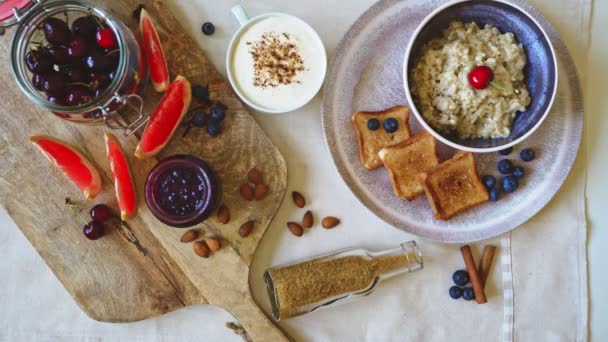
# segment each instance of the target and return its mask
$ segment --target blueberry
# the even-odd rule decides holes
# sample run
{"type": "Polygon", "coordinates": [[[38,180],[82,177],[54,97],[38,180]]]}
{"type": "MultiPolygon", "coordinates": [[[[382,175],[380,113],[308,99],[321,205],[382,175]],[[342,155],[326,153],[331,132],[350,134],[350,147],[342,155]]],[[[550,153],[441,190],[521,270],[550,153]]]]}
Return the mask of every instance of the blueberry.
{"type": "Polygon", "coordinates": [[[513,150],[513,147],[508,147],[508,148],[501,150],[498,152],[500,155],[505,156],[509,155],[513,150]]]}
{"type": "Polygon", "coordinates": [[[467,287],[463,289],[463,299],[467,300],[468,301],[475,299],[475,295],[474,291],[472,287],[467,287]]]}
{"type": "Polygon", "coordinates": [[[377,118],[373,118],[367,121],[367,128],[371,131],[375,131],[380,128],[380,123],[378,119],[377,118]]]}
{"type": "Polygon", "coordinates": [[[511,193],[515,191],[517,189],[518,185],[518,181],[516,177],[512,175],[508,175],[508,176],[503,177],[501,182],[503,191],[507,193],[511,193]]]}
{"type": "Polygon", "coordinates": [[[211,35],[213,34],[215,30],[215,25],[210,22],[205,22],[202,26],[202,32],[206,35],[211,35]]]}
{"type": "Polygon", "coordinates": [[[462,286],[469,282],[469,275],[467,271],[463,270],[458,270],[453,274],[452,279],[455,285],[462,286]]]}
{"type": "Polygon", "coordinates": [[[511,174],[517,178],[523,178],[525,174],[525,171],[523,167],[519,166],[515,167],[514,166],[513,173],[511,174]]]}
{"type": "Polygon", "coordinates": [[[528,148],[524,149],[520,152],[520,158],[524,161],[528,162],[533,160],[535,158],[535,154],[533,150],[528,148]]]}
{"type": "Polygon", "coordinates": [[[500,160],[497,165],[497,168],[500,173],[505,175],[510,174],[513,172],[513,164],[510,160],[506,159],[502,159],[504,160],[500,160]]]}
{"type": "Polygon", "coordinates": [[[496,183],[496,178],[490,175],[485,175],[487,176],[483,176],[483,182],[488,189],[490,189],[494,187],[496,183]]]}
{"type": "Polygon", "coordinates": [[[209,94],[208,87],[206,86],[199,85],[196,85],[192,86],[192,96],[193,96],[198,100],[203,102],[207,100],[209,98],[209,94]]]}
{"type": "Polygon", "coordinates": [[[208,118],[207,114],[206,114],[202,108],[198,108],[193,110],[191,114],[192,116],[192,125],[196,127],[203,127],[207,124],[208,118]]]}
{"type": "Polygon", "coordinates": [[[219,122],[215,121],[212,121],[208,124],[207,129],[208,136],[215,137],[222,133],[221,126],[219,122]]]}
{"type": "Polygon", "coordinates": [[[214,104],[211,108],[210,112],[212,121],[219,122],[223,121],[225,117],[225,109],[222,105],[218,104],[214,104]]]}
{"type": "Polygon", "coordinates": [[[463,290],[458,286],[452,286],[449,290],[449,294],[451,298],[455,299],[459,299],[463,294],[463,290]]]}
{"type": "Polygon", "coordinates": [[[398,123],[397,119],[393,118],[387,118],[383,123],[383,127],[386,132],[391,133],[392,133],[396,132],[399,127],[399,123],[398,123]]]}
{"type": "Polygon", "coordinates": [[[498,201],[499,197],[499,192],[498,188],[494,187],[491,187],[489,191],[489,195],[490,201],[494,202],[498,201]]]}

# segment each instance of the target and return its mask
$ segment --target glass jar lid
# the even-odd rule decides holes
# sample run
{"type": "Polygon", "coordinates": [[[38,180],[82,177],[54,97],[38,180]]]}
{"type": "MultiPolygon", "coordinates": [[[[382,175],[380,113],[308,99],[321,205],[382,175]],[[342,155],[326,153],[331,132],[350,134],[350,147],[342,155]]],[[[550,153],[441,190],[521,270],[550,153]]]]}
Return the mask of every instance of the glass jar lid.
{"type": "Polygon", "coordinates": [[[0,27],[5,28],[15,25],[20,22],[21,19],[34,8],[46,2],[46,0],[7,0],[0,2],[0,27]]]}

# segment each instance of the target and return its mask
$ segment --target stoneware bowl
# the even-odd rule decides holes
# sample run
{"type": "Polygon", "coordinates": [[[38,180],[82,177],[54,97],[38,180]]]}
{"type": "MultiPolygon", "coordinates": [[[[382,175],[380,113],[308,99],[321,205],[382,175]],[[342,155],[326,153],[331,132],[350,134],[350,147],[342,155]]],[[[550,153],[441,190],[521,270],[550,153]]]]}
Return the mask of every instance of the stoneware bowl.
{"type": "Polygon", "coordinates": [[[403,75],[405,91],[413,113],[425,129],[442,142],[457,149],[475,152],[494,152],[518,144],[529,136],[538,128],[549,113],[557,92],[558,78],[557,60],[554,49],[546,33],[535,19],[523,9],[516,5],[505,1],[493,0],[455,0],[447,3],[430,13],[420,24],[415,31],[406,50],[403,69],[403,75]],[[497,27],[502,33],[512,32],[519,43],[523,45],[527,59],[527,63],[524,71],[525,81],[531,98],[531,102],[524,112],[518,113],[514,121],[510,136],[504,138],[482,139],[461,139],[455,136],[443,135],[435,130],[425,122],[415,105],[410,89],[409,71],[414,67],[418,60],[422,46],[433,38],[441,35],[442,31],[446,29],[452,21],[475,22],[481,27],[487,24],[497,27]]]}

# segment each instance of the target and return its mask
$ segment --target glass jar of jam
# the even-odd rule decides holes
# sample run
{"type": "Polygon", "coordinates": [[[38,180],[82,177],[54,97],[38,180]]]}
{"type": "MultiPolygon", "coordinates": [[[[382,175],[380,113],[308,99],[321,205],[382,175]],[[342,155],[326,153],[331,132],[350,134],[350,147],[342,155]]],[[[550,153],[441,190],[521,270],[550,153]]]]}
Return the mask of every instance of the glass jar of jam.
{"type": "MultiPolygon", "coordinates": [[[[148,73],[141,48],[133,32],[123,23],[101,8],[80,1],[8,0],[0,3],[0,27],[4,28],[17,25],[10,45],[10,56],[12,71],[17,84],[30,100],[61,118],[74,122],[96,124],[104,123],[113,128],[125,128],[128,134],[145,123],[146,117],[143,113],[143,100],[137,94],[141,82],[147,78],[148,73]],[[52,45],[45,38],[42,26],[46,19],[55,18],[65,21],[72,28],[75,20],[88,15],[99,24],[111,30],[116,41],[106,56],[112,55],[115,68],[105,81],[104,89],[97,90],[87,102],[69,106],[62,101],[47,96],[34,81],[35,74],[29,70],[26,61],[26,55],[33,49],[47,49],[52,45]],[[129,107],[138,116],[129,124],[117,114],[117,110],[129,107]]],[[[53,55],[53,72],[67,73],[68,66],[59,65],[53,55]]],[[[93,77],[94,69],[85,69],[89,77],[93,77]]],[[[68,87],[77,84],[91,86],[82,83],[69,83],[68,87]]],[[[93,36],[89,44],[97,44],[93,36]]],[[[84,57],[81,63],[87,63],[84,57]]],[[[64,43],[60,48],[67,48],[64,43]]],[[[100,51],[99,46],[94,46],[100,51]]]]}
{"type": "Polygon", "coordinates": [[[189,155],[174,155],[161,161],[152,169],[147,178],[145,186],[145,196],[147,204],[152,213],[161,221],[166,224],[178,228],[194,226],[209,217],[218,204],[221,196],[220,185],[214,171],[204,161],[189,155]]]}

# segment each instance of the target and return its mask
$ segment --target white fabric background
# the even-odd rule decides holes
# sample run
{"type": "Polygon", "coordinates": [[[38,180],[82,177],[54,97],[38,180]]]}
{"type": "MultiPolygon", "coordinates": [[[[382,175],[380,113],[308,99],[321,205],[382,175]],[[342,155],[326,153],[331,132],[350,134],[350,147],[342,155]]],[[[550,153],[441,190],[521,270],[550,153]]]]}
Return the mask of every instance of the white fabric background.
{"type": "MultiPolygon", "coordinates": [[[[496,263],[490,279],[490,304],[480,306],[462,301],[451,301],[446,294],[452,271],[463,266],[457,247],[417,239],[427,257],[425,270],[388,281],[372,295],[357,302],[286,321],[281,325],[297,340],[445,340],[498,340],[502,334],[502,307],[500,270],[496,263]]],[[[5,213],[0,213],[0,248],[4,257],[0,263],[0,274],[4,275],[0,287],[0,340],[14,341],[37,340],[123,340],[127,341],[198,340],[239,341],[238,337],[224,327],[224,323],[233,319],[225,311],[209,306],[194,306],[153,319],[129,324],[109,324],[92,321],[84,315],[5,213]]],[[[251,278],[254,293],[263,306],[267,304],[260,277],[265,267],[348,246],[359,246],[374,249],[388,248],[412,237],[385,224],[363,208],[338,177],[324,144],[320,124],[320,99],[316,98],[310,105],[297,112],[281,116],[255,116],[287,159],[289,171],[289,189],[298,189],[305,193],[313,210],[320,215],[331,214],[344,218],[341,228],[328,231],[316,228],[298,240],[286,232],[283,222],[302,215],[287,204],[282,207],[262,243],[254,261],[251,278]]],[[[558,195],[542,213],[512,235],[513,264],[515,295],[515,340],[583,340],[584,332],[578,320],[587,316],[581,312],[586,287],[574,273],[586,267],[575,250],[580,232],[584,232],[584,161],[580,157],[576,169],[558,195]]],[[[197,38],[215,65],[224,71],[224,56],[229,39],[238,25],[228,11],[233,4],[241,3],[252,16],[271,11],[288,12],[303,18],[319,31],[330,54],[347,28],[373,1],[369,0],[345,1],[334,0],[284,1],[198,1],[169,2],[192,35],[197,38]],[[203,37],[199,32],[200,22],[212,20],[218,28],[214,37],[203,37]]],[[[559,30],[583,73],[589,33],[590,0],[538,0],[533,2],[559,30]]]]}

